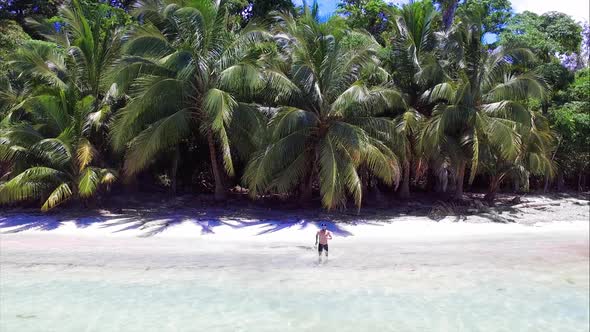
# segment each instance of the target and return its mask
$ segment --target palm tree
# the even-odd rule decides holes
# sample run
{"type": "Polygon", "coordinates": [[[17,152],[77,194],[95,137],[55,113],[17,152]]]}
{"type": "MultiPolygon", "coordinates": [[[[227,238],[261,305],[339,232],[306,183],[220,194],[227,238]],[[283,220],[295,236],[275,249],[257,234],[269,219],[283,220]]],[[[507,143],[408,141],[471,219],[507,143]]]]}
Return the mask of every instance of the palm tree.
{"type": "Polygon", "coordinates": [[[400,157],[402,164],[402,179],[399,190],[399,194],[400,198],[406,199],[410,197],[410,187],[411,167],[413,162],[419,162],[421,157],[417,149],[419,134],[425,120],[425,117],[414,109],[410,109],[395,118],[396,128],[396,134],[393,138],[391,146],[394,152],[400,157]]]}
{"type": "MultiPolygon", "coordinates": [[[[23,79],[13,72],[9,72],[4,76],[0,77],[0,130],[8,128],[14,121],[18,121],[27,118],[25,107],[33,95],[34,83],[23,79]]],[[[0,180],[8,176],[8,172],[12,165],[11,158],[0,158],[0,180]]],[[[8,151],[9,147],[4,140],[0,144],[0,154],[5,155],[8,151]]]]}
{"type": "Polygon", "coordinates": [[[404,102],[400,94],[392,89],[379,86],[371,86],[361,79],[364,70],[378,76],[385,74],[377,64],[376,54],[379,45],[368,33],[345,32],[334,29],[329,23],[319,23],[313,10],[306,7],[303,16],[296,20],[290,14],[278,14],[275,29],[277,41],[286,55],[288,84],[281,85],[288,89],[277,95],[275,102],[280,105],[269,123],[270,138],[268,144],[257,152],[246,167],[244,179],[253,197],[270,192],[283,194],[295,191],[298,186],[301,200],[305,202],[311,198],[313,184],[318,182],[323,206],[329,209],[346,205],[347,193],[352,196],[357,207],[361,206],[363,182],[359,173],[359,168],[366,170],[387,184],[398,183],[400,171],[397,157],[382,140],[390,140],[395,133],[395,123],[388,119],[374,116],[386,108],[404,107],[404,102]]]}
{"type": "Polygon", "coordinates": [[[224,172],[232,177],[234,170],[228,132],[233,115],[241,111],[247,112],[250,108],[240,102],[240,96],[250,96],[265,87],[269,79],[261,70],[260,58],[265,50],[253,50],[252,46],[265,39],[268,34],[251,23],[239,33],[228,30],[226,10],[214,1],[186,2],[182,1],[144,0],[137,4],[135,13],[144,22],[128,35],[119,69],[117,84],[120,91],[126,91],[132,99],[116,117],[110,134],[115,151],[125,151],[124,174],[129,178],[144,169],[163,152],[170,149],[178,149],[179,145],[200,136],[206,139],[215,185],[215,198],[221,200],[225,197],[224,172]]]}
{"type": "Polygon", "coordinates": [[[402,181],[399,191],[400,198],[408,198],[410,194],[409,184],[412,163],[421,157],[416,148],[418,134],[425,115],[430,115],[431,107],[421,98],[424,91],[443,80],[444,76],[435,54],[436,46],[436,41],[434,37],[434,23],[437,13],[432,3],[423,1],[410,3],[403,6],[396,15],[396,29],[394,38],[389,43],[384,59],[384,66],[390,74],[391,78],[390,86],[394,86],[402,92],[411,109],[404,112],[396,117],[398,135],[391,146],[403,162],[402,174],[402,181]]]}
{"type": "Polygon", "coordinates": [[[444,77],[444,73],[441,69],[435,53],[437,45],[435,35],[435,23],[438,13],[430,2],[413,2],[402,6],[396,16],[395,33],[389,42],[385,53],[384,66],[391,75],[393,84],[403,92],[409,104],[422,113],[428,114],[428,108],[420,98],[423,91],[435,84],[441,82],[444,77]]]}
{"type": "Polygon", "coordinates": [[[118,56],[122,38],[122,30],[118,28],[112,29],[103,24],[106,18],[97,13],[85,11],[78,0],[72,0],[68,6],[61,7],[59,13],[63,21],[58,30],[50,21],[43,22],[29,21],[44,36],[52,42],[30,41],[15,53],[11,65],[20,76],[15,82],[23,86],[19,93],[13,88],[4,90],[0,99],[10,106],[4,119],[0,139],[0,159],[11,164],[10,179],[0,187],[0,202],[5,203],[34,199],[43,200],[42,210],[48,210],[74,197],[86,198],[92,196],[102,185],[109,186],[116,178],[116,172],[100,165],[105,163],[98,158],[100,152],[93,143],[93,133],[101,134],[97,128],[105,124],[106,117],[110,112],[110,101],[108,71],[118,56]]]}
{"type": "Polygon", "coordinates": [[[0,161],[12,164],[10,178],[0,185],[0,204],[37,199],[42,200],[42,210],[46,211],[74,197],[87,198],[95,194],[101,185],[108,185],[115,181],[117,172],[97,166],[99,160],[98,153],[87,137],[89,125],[88,116],[94,110],[95,100],[93,96],[81,97],[75,76],[66,66],[66,60],[63,51],[48,43],[29,42],[15,53],[15,60],[10,64],[21,71],[24,80],[41,79],[47,86],[36,90],[19,104],[20,117],[12,112],[8,114],[0,131],[0,161]]]}
{"type": "Polygon", "coordinates": [[[31,95],[34,87],[32,83],[18,78],[17,76],[10,72],[9,74],[0,78],[0,121],[0,127],[6,126],[11,119],[16,117],[17,118],[23,115],[23,106],[31,95]]]}
{"type": "Polygon", "coordinates": [[[445,68],[447,74],[452,80],[438,84],[424,94],[424,98],[437,104],[421,135],[421,147],[425,154],[435,159],[451,161],[456,171],[456,198],[462,198],[465,171],[468,163],[471,162],[471,183],[477,171],[482,144],[488,144],[501,154],[502,158],[509,160],[516,159],[521,150],[522,138],[516,129],[519,122],[524,124],[529,117],[518,115],[527,113],[523,103],[530,97],[542,96],[544,89],[544,82],[531,71],[517,72],[514,68],[515,63],[525,64],[532,59],[532,52],[522,49],[507,50],[502,48],[487,51],[482,43],[482,33],[480,20],[475,16],[463,17],[447,32],[439,34],[442,49],[448,64],[445,68]],[[511,114],[515,116],[502,117],[498,114],[511,114]]]}
{"type": "MultiPolygon", "coordinates": [[[[110,75],[110,70],[119,57],[124,33],[124,27],[116,26],[112,27],[106,25],[107,17],[101,12],[93,12],[88,8],[82,6],[79,0],[72,0],[68,6],[62,6],[59,10],[59,15],[62,20],[59,30],[55,28],[55,23],[48,21],[41,22],[29,20],[30,25],[35,28],[49,41],[54,43],[60,48],[64,50],[67,56],[64,60],[68,68],[68,80],[75,83],[81,96],[91,96],[95,99],[90,116],[96,126],[104,125],[111,110],[110,104],[112,93],[109,93],[112,82],[110,75]]],[[[52,72],[37,71],[34,75],[48,79],[54,79],[52,72]]],[[[29,63],[29,67],[36,64],[29,63]]],[[[26,66],[25,62],[20,64],[26,66]]]]}
{"type": "Polygon", "coordinates": [[[555,136],[549,126],[548,122],[542,115],[535,112],[523,109],[516,112],[511,112],[507,115],[506,109],[492,110],[501,114],[493,114],[501,118],[507,118],[512,119],[517,122],[517,131],[521,138],[522,142],[520,151],[515,159],[506,159],[498,148],[491,144],[480,144],[480,172],[489,176],[489,187],[485,199],[491,202],[494,201],[497,191],[504,180],[509,177],[520,179],[527,178],[530,174],[547,176],[552,177],[555,173],[555,165],[552,159],[552,153],[555,147],[555,136]],[[516,117],[522,117],[520,120],[516,117]]]}

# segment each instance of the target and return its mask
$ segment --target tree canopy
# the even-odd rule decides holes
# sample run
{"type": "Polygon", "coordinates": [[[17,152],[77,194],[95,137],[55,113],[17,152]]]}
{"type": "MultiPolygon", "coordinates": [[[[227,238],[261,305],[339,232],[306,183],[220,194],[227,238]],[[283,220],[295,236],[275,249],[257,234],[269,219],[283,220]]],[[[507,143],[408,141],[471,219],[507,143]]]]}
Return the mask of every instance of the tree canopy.
{"type": "Polygon", "coordinates": [[[89,204],[125,189],[129,192],[209,193],[219,202],[246,192],[251,199],[273,199],[320,205],[327,209],[359,208],[378,201],[410,198],[416,190],[459,200],[469,188],[485,190],[491,203],[498,191],[538,189],[541,182],[583,190],[590,167],[588,117],[590,82],[587,64],[582,58],[590,36],[570,17],[561,13],[538,15],[528,12],[512,15],[509,1],[417,1],[395,6],[381,0],[340,1],[337,15],[321,18],[317,3],[295,9],[291,1],[235,0],[166,0],[106,1],[74,0],[63,2],[0,2],[5,18],[0,25],[0,205],[35,204],[44,211],[69,204],[89,204]],[[483,43],[485,33],[499,34],[498,43],[483,43]],[[28,34],[18,24],[25,24],[28,34]]]}
{"type": "Polygon", "coordinates": [[[500,34],[504,30],[507,21],[511,18],[512,12],[511,4],[509,0],[467,0],[459,3],[458,10],[461,12],[468,12],[476,10],[480,10],[483,12],[482,21],[484,33],[500,34]]]}
{"type": "Polygon", "coordinates": [[[508,20],[505,30],[501,33],[500,38],[501,44],[510,47],[525,47],[534,51],[540,58],[544,60],[558,53],[565,54],[574,53],[579,53],[582,36],[581,37],[582,28],[569,16],[565,14],[556,12],[552,12],[540,15],[528,11],[523,13],[517,14],[508,20]]]}
{"type": "Polygon", "coordinates": [[[392,18],[393,18],[394,7],[386,2],[385,0],[344,0],[339,3],[336,13],[343,15],[346,19],[350,28],[357,29],[365,29],[378,39],[381,40],[381,34],[391,28],[393,22],[392,18]]]}

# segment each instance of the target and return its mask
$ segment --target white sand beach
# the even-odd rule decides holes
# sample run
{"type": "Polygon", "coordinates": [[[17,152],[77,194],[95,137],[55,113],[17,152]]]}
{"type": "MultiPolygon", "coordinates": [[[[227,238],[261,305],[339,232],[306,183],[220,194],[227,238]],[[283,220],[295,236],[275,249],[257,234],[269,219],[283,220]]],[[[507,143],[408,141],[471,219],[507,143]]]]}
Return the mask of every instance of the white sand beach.
{"type": "Polygon", "coordinates": [[[515,221],[507,223],[490,222],[490,216],[448,217],[437,223],[425,217],[401,216],[381,221],[363,220],[327,224],[335,236],[330,245],[330,259],[319,263],[313,245],[318,220],[261,220],[202,216],[198,218],[178,217],[129,218],[105,213],[102,218],[88,220],[60,218],[56,216],[0,216],[0,331],[318,331],[460,331],[589,331],[589,207],[587,201],[574,198],[555,200],[535,196],[499,216],[515,221]]]}

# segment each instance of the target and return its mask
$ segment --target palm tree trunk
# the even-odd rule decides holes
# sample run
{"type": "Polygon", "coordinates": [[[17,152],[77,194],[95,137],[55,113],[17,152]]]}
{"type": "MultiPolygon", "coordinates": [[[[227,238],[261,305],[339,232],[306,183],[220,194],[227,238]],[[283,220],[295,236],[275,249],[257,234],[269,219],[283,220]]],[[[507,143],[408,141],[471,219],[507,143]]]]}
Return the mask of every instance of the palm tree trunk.
{"type": "Polygon", "coordinates": [[[458,167],[457,172],[456,184],[455,199],[462,199],[463,197],[463,188],[465,172],[466,167],[466,163],[465,161],[461,161],[458,167]]]}
{"type": "Polygon", "coordinates": [[[358,173],[359,173],[361,184],[361,190],[363,201],[366,201],[369,197],[368,198],[369,190],[369,176],[367,171],[365,167],[361,166],[360,165],[358,173]]]}
{"type": "Polygon", "coordinates": [[[577,190],[579,191],[583,191],[583,180],[582,182],[583,176],[583,172],[581,171],[579,171],[578,176],[578,181],[577,190]]]}
{"type": "Polygon", "coordinates": [[[563,191],[564,187],[564,177],[563,172],[560,171],[558,174],[557,181],[557,190],[559,191],[563,191]]]}
{"type": "Polygon", "coordinates": [[[313,179],[315,172],[314,173],[315,162],[312,160],[310,167],[307,171],[306,175],[303,178],[300,184],[300,194],[299,201],[301,205],[305,206],[309,205],[312,199],[313,195],[313,179]]]}
{"type": "Polygon", "coordinates": [[[137,175],[132,175],[132,176],[125,178],[124,185],[124,189],[126,193],[134,193],[138,192],[139,186],[138,180],[137,179],[137,175]]]}
{"type": "Polygon", "coordinates": [[[448,31],[452,25],[454,18],[456,9],[458,4],[458,0],[449,0],[445,1],[440,1],[442,2],[443,10],[443,22],[445,31],[448,31]]]}
{"type": "Polygon", "coordinates": [[[312,188],[313,180],[312,172],[308,172],[311,173],[305,178],[304,178],[300,184],[300,199],[299,197],[300,204],[305,206],[310,204],[311,201],[313,196],[312,188]]]}
{"type": "Polygon", "coordinates": [[[402,173],[403,171],[403,176],[401,186],[399,192],[399,194],[400,198],[405,199],[409,198],[410,194],[410,190],[409,186],[410,180],[410,162],[406,160],[403,164],[403,168],[402,173]]]}
{"type": "Polygon", "coordinates": [[[214,178],[215,184],[215,200],[220,201],[226,199],[226,193],[224,184],[220,169],[220,166],[217,157],[215,142],[213,136],[213,135],[210,131],[207,135],[212,170],[214,178]]]}
{"type": "Polygon", "coordinates": [[[545,193],[548,192],[550,185],[550,180],[548,175],[545,175],[544,184],[544,188],[543,190],[545,193]]]}
{"type": "Polygon", "coordinates": [[[496,194],[500,184],[500,178],[497,176],[492,176],[490,180],[490,182],[488,192],[485,196],[484,199],[488,201],[488,202],[492,202],[495,200],[496,194]]]}
{"type": "Polygon", "coordinates": [[[520,179],[517,177],[514,180],[513,185],[514,185],[513,190],[516,194],[517,193],[520,191],[520,179]]]}
{"type": "Polygon", "coordinates": [[[312,192],[311,177],[308,178],[301,182],[300,187],[300,203],[303,205],[307,205],[311,202],[312,198],[312,192]]]}

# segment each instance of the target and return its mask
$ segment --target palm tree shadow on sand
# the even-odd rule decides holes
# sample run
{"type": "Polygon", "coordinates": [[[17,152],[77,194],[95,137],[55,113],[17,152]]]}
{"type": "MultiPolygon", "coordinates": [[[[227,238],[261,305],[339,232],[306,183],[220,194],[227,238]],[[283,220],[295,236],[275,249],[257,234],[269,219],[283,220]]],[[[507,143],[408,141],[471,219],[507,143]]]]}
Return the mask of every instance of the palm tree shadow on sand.
{"type": "Polygon", "coordinates": [[[337,222],[324,218],[306,218],[290,216],[286,216],[271,212],[262,212],[255,214],[229,214],[222,211],[205,211],[189,210],[189,211],[132,213],[127,213],[106,216],[102,215],[82,216],[59,214],[50,215],[31,213],[18,213],[0,216],[0,234],[10,234],[33,230],[42,231],[52,231],[68,223],[72,223],[78,228],[86,228],[97,223],[99,229],[113,229],[111,233],[121,233],[134,230],[140,230],[139,237],[150,237],[161,233],[172,227],[188,222],[197,225],[201,230],[201,235],[214,234],[217,227],[226,226],[235,229],[244,229],[253,228],[259,230],[255,235],[264,235],[295,228],[302,230],[312,227],[319,228],[320,223],[326,223],[329,229],[334,235],[344,237],[352,236],[353,234],[344,228],[344,225],[369,224],[378,226],[382,224],[361,220],[345,222],[337,222]],[[270,216],[263,216],[263,214],[270,214],[270,216]]]}
{"type": "Polygon", "coordinates": [[[23,232],[29,230],[35,230],[50,231],[58,228],[64,224],[64,222],[69,221],[73,222],[79,228],[85,228],[91,225],[91,224],[105,222],[107,218],[100,216],[90,216],[75,218],[76,219],[68,218],[64,219],[54,215],[32,214],[17,214],[19,215],[0,216],[0,233],[6,234],[23,232]],[[9,228],[11,230],[3,230],[9,228]]]}

